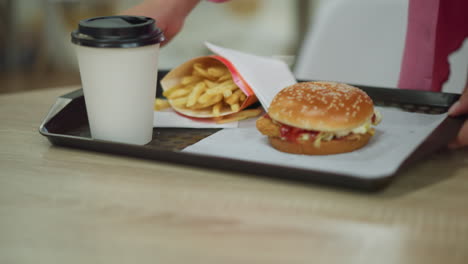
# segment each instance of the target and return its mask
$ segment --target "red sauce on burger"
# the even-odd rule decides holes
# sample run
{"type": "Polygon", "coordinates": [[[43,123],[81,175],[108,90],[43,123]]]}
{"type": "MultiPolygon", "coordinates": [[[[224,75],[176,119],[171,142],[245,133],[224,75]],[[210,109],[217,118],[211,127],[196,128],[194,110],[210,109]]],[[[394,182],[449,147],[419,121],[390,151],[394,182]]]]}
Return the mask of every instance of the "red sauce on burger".
{"type": "MultiPolygon", "coordinates": [[[[295,127],[290,126],[285,124],[283,124],[277,121],[274,121],[280,125],[280,137],[285,140],[292,142],[297,142],[299,138],[301,138],[304,134],[308,134],[309,138],[309,140],[314,140],[315,138],[319,133],[318,131],[307,130],[295,127]]],[[[264,117],[269,119],[272,120],[270,116],[267,113],[264,117]]]]}

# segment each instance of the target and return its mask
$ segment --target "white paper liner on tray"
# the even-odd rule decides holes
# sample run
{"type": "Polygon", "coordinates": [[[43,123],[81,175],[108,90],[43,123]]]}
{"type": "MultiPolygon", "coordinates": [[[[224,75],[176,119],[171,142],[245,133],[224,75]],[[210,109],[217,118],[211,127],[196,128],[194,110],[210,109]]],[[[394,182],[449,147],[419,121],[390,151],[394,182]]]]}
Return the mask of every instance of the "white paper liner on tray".
{"type": "Polygon", "coordinates": [[[177,113],[171,109],[167,109],[155,112],[153,122],[153,126],[163,128],[163,127],[170,128],[239,128],[239,121],[219,124],[211,120],[198,120],[191,118],[184,117],[177,113]]]}
{"type": "Polygon", "coordinates": [[[434,115],[404,112],[396,109],[378,107],[383,116],[382,123],[376,127],[376,133],[369,143],[363,148],[353,152],[326,156],[314,156],[290,154],[278,151],[270,146],[265,136],[261,135],[254,126],[238,129],[224,129],[183,150],[185,152],[202,154],[260,163],[312,170],[351,176],[366,179],[375,179],[389,176],[395,173],[404,161],[433,131],[447,116],[446,114],[434,115]]]}

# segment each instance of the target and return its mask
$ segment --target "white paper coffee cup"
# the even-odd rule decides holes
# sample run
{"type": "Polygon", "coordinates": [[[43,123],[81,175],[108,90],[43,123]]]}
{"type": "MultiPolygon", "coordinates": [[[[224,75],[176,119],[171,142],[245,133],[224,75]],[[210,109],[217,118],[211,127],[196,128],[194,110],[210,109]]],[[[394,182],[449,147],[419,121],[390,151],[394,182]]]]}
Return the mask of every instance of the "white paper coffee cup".
{"type": "Polygon", "coordinates": [[[153,107],[156,93],[157,81],[159,44],[164,38],[161,30],[156,27],[153,19],[145,17],[121,16],[93,18],[81,21],[77,30],[72,33],[72,41],[75,45],[78,62],[92,139],[106,140],[131,144],[143,145],[149,143],[152,139],[154,107],[153,107]]]}

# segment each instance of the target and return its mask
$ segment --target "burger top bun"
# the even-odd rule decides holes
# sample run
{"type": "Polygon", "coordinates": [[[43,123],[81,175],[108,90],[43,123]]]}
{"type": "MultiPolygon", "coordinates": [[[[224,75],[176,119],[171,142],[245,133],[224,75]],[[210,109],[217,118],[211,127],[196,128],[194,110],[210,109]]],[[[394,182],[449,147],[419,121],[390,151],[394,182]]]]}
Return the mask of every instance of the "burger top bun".
{"type": "Polygon", "coordinates": [[[268,113],[271,118],[284,124],[308,130],[312,130],[330,132],[352,129],[361,125],[374,115],[373,101],[365,92],[360,89],[347,84],[331,82],[301,82],[285,88],[278,93],[271,102],[268,113]]]}

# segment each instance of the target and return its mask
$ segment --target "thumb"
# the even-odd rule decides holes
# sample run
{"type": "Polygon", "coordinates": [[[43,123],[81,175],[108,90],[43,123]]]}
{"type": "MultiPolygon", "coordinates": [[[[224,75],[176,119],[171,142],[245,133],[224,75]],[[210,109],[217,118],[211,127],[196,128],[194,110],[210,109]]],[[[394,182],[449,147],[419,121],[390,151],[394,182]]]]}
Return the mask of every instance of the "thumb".
{"type": "Polygon", "coordinates": [[[464,90],[461,96],[458,101],[453,104],[450,108],[448,112],[449,115],[452,116],[457,116],[465,114],[468,114],[468,88],[467,90],[468,85],[467,85],[464,90]]]}
{"type": "Polygon", "coordinates": [[[179,32],[182,29],[183,25],[183,21],[175,21],[169,26],[164,28],[166,29],[163,30],[165,38],[165,39],[161,45],[162,46],[164,46],[172,40],[179,32]]]}

